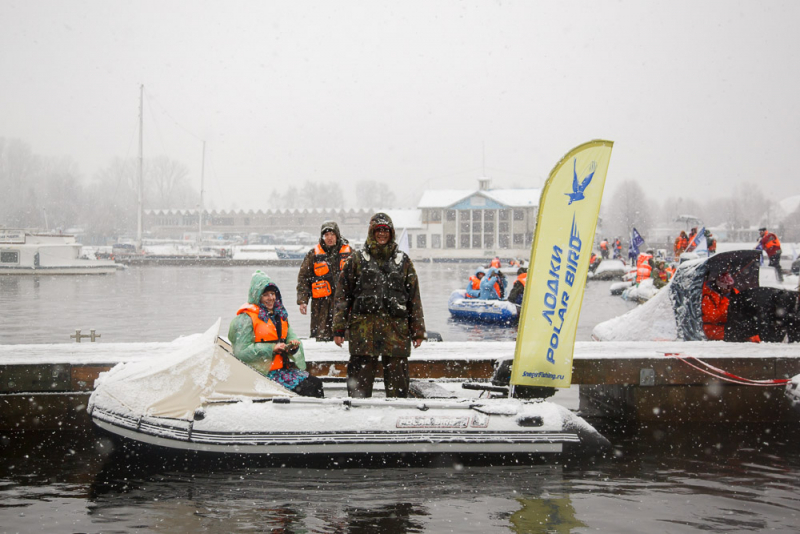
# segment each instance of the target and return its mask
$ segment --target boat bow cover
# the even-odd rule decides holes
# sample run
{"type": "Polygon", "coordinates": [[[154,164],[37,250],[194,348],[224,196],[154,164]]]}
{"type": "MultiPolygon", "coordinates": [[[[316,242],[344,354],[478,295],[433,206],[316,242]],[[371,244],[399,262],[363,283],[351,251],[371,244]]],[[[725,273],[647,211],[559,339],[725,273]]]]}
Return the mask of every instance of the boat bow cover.
{"type": "Polygon", "coordinates": [[[89,404],[101,406],[107,409],[124,408],[138,414],[192,420],[195,410],[210,401],[218,402],[246,398],[258,398],[296,396],[295,394],[256,372],[229,353],[218,339],[220,319],[214,326],[191,342],[181,346],[173,353],[156,361],[149,359],[136,362],[119,364],[106,373],[101,374],[89,404]]]}

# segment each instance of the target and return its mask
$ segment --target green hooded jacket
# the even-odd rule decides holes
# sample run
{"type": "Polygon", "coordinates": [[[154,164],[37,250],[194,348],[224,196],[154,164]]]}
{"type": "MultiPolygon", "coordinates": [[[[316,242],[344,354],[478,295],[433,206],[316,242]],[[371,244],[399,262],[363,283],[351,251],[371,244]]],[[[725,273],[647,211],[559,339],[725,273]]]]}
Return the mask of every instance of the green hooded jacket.
{"type": "MultiPolygon", "coordinates": [[[[262,374],[266,376],[272,364],[273,356],[273,347],[277,342],[264,342],[256,343],[252,319],[246,313],[241,313],[231,322],[228,333],[228,337],[233,348],[234,356],[262,374]]],[[[258,269],[252,276],[247,302],[242,308],[250,304],[259,305],[261,296],[268,284],[275,285],[267,275],[258,269]]],[[[303,347],[301,343],[297,352],[289,357],[301,371],[306,369],[303,347]]],[[[290,324],[286,337],[286,341],[298,340],[290,324]]],[[[280,290],[276,287],[276,302],[283,304],[280,290]]]]}
{"type": "Polygon", "coordinates": [[[424,339],[425,333],[424,315],[420,295],[418,278],[413,264],[406,254],[399,250],[395,241],[395,230],[390,217],[383,213],[377,213],[372,217],[364,250],[355,252],[349,257],[340,276],[335,295],[335,308],[333,325],[334,335],[341,336],[348,332],[349,351],[351,355],[380,357],[385,355],[392,357],[409,357],[411,350],[411,340],[424,339]],[[394,317],[384,308],[372,313],[357,313],[353,308],[354,302],[361,292],[363,265],[368,255],[380,264],[400,260],[404,290],[406,295],[406,302],[401,303],[407,311],[407,317],[394,317]],[[374,230],[377,225],[388,225],[391,232],[391,237],[388,243],[382,246],[378,244],[374,236],[374,230]]]}

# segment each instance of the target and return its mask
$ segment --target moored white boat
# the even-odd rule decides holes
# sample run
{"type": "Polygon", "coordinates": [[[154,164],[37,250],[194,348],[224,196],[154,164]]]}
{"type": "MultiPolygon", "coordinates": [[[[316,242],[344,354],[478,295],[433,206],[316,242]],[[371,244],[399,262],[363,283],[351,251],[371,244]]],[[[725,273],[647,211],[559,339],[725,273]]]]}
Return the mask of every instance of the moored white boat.
{"type": "Polygon", "coordinates": [[[514,454],[595,453],[609,444],[593,427],[564,407],[545,401],[501,398],[421,399],[359,399],[337,398],[315,399],[298,396],[267,379],[234,358],[225,342],[217,338],[218,323],[196,341],[159,360],[120,364],[99,378],[87,408],[96,426],[124,439],[169,449],[226,454],[293,455],[389,454],[400,453],[431,454],[514,454]]]}
{"type": "Polygon", "coordinates": [[[51,274],[110,274],[119,270],[115,261],[81,257],[82,245],[77,242],[74,235],[42,233],[34,233],[23,230],[6,230],[0,230],[0,275],[51,274]]]}
{"type": "Polygon", "coordinates": [[[448,309],[453,317],[468,320],[491,323],[504,323],[508,324],[513,323],[518,320],[519,311],[516,305],[505,300],[485,300],[474,298],[467,298],[465,290],[454,290],[451,294],[448,301],[448,309]]]}

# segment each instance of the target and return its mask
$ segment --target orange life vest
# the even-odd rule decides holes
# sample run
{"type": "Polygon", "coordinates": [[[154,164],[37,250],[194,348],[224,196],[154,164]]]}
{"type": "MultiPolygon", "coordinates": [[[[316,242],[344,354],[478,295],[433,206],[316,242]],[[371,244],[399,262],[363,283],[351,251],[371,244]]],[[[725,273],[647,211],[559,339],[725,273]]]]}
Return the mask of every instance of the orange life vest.
{"type": "Polygon", "coordinates": [[[764,236],[761,240],[762,245],[767,254],[770,258],[782,247],[779,240],[775,234],[770,232],[766,232],[764,236]]]}
{"type": "Polygon", "coordinates": [[[643,280],[649,278],[651,273],[652,269],[648,261],[653,256],[649,254],[643,254],[638,257],[637,264],[637,272],[636,283],[638,284],[643,280]]]}
{"type": "Polygon", "coordinates": [[[520,282],[525,288],[526,284],[527,273],[523,273],[519,275],[518,274],[516,281],[520,282]]]}
{"type": "MultiPolygon", "coordinates": [[[[327,256],[321,245],[317,243],[314,249],[315,258],[313,266],[315,278],[311,285],[312,293],[312,298],[324,298],[332,295],[332,287],[330,281],[332,275],[327,260],[327,256]]],[[[344,265],[352,250],[348,244],[343,244],[339,251],[340,262],[339,265],[339,272],[343,269],[344,265]]]]}
{"type": "Polygon", "coordinates": [[[495,268],[499,268],[501,267],[501,263],[498,257],[495,257],[491,262],[491,267],[495,268]]]}
{"type": "MultiPolygon", "coordinates": [[[[470,281],[472,286],[471,289],[477,291],[480,289],[480,283],[481,279],[476,276],[472,275],[474,276],[470,276],[470,281]]],[[[465,298],[478,298],[467,293],[465,298]]]]}
{"type": "MultiPolygon", "coordinates": [[[[285,341],[288,330],[288,322],[281,318],[281,330],[283,337],[279,339],[275,326],[272,321],[266,322],[259,318],[259,306],[252,304],[248,304],[238,310],[237,315],[244,313],[250,316],[253,326],[255,342],[281,342],[285,341]]],[[[281,354],[274,354],[272,364],[269,370],[277,370],[283,368],[283,360],[281,354]]]]}
{"type": "MultiPolygon", "coordinates": [[[[729,299],[725,296],[718,293],[710,288],[707,282],[702,286],[701,308],[704,334],[708,340],[724,340],[724,331],[727,318],[729,303],[729,299]]],[[[760,342],[760,336],[756,335],[749,338],[748,341],[757,343],[760,342]]],[[[738,293],[737,289],[733,289],[734,293],[738,293]]]]}
{"type": "Polygon", "coordinates": [[[604,240],[600,242],[600,249],[604,251],[608,249],[608,242],[604,240]]]}

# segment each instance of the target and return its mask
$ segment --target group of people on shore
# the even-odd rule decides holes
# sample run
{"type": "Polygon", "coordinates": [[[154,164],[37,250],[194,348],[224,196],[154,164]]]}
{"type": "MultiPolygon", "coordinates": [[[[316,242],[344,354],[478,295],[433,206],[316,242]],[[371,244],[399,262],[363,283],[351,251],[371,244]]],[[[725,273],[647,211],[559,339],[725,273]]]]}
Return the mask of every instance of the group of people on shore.
{"type": "MultiPolygon", "coordinates": [[[[298,273],[297,302],[301,314],[306,315],[311,309],[311,336],[320,341],[332,341],[341,348],[347,335],[350,357],[347,366],[347,390],[350,397],[371,397],[380,359],[387,397],[408,397],[410,379],[408,360],[412,346],[418,348],[426,335],[417,274],[408,255],[399,250],[392,219],[384,213],[377,213],[371,218],[366,243],[362,249],[354,250],[342,236],[336,222],[326,221],[321,226],[319,242],[306,255],[298,273]]],[[[251,280],[247,304],[241,307],[230,326],[228,336],[233,348],[234,356],[262,374],[300,395],[324,397],[322,381],[307,372],[302,344],[291,327],[279,288],[264,272],[256,271],[251,280]]]]}

